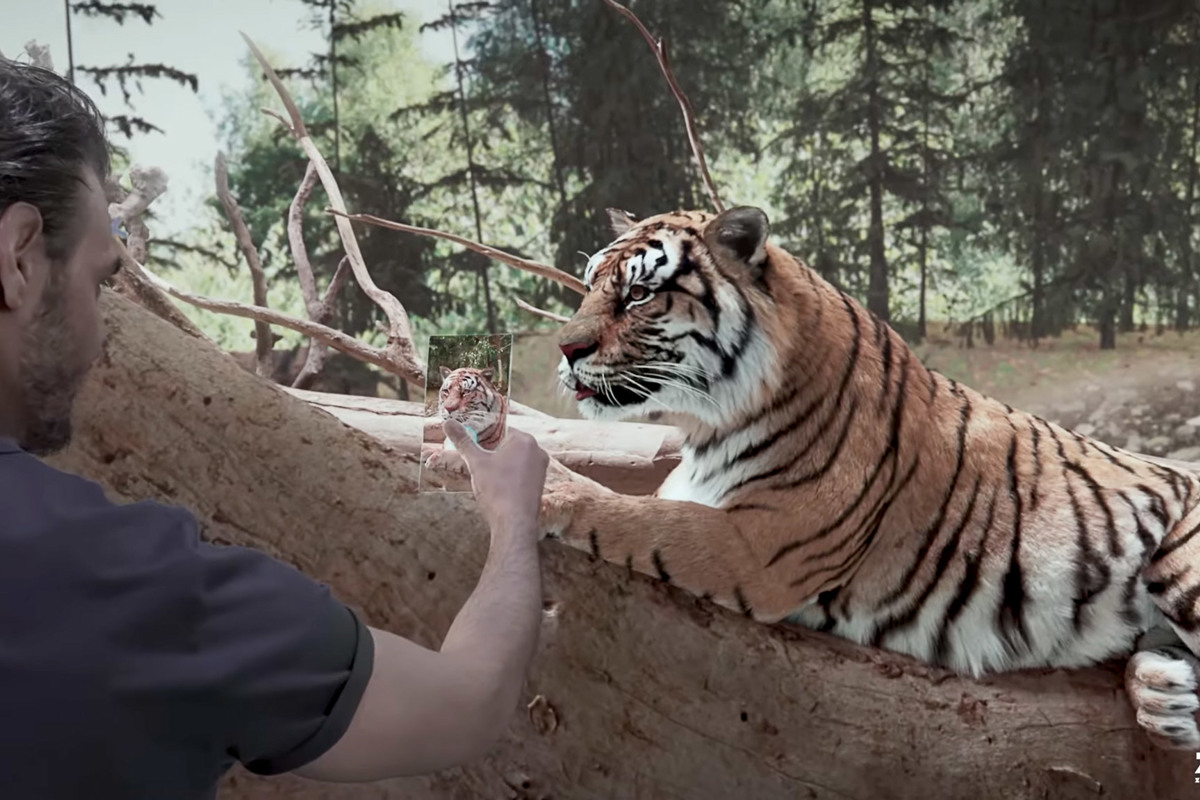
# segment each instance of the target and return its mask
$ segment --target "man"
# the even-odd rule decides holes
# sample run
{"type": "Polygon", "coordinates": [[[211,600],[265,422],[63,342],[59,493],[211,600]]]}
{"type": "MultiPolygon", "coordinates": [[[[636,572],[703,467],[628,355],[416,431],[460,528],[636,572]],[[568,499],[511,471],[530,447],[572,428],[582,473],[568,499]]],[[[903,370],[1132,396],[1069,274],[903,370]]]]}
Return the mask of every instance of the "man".
{"type": "Polygon", "coordinates": [[[57,74],[0,59],[0,721],[0,796],[7,800],[64,800],[80,798],[212,798],[221,775],[236,761],[261,774],[293,773],[329,781],[363,781],[428,772],[470,761],[490,748],[511,719],[535,645],[542,609],[535,526],[548,458],[530,437],[515,430],[494,453],[477,448],[461,426],[447,422],[446,432],[467,461],[478,503],[491,526],[491,549],[479,583],[436,652],[364,624],[322,585],[255,550],[202,543],[192,514],[150,501],[116,506],[91,482],[50,468],[36,457],[62,449],[70,440],[72,399],[103,343],[97,298],[119,262],[102,187],[110,166],[101,117],[90,101],[57,74]]]}

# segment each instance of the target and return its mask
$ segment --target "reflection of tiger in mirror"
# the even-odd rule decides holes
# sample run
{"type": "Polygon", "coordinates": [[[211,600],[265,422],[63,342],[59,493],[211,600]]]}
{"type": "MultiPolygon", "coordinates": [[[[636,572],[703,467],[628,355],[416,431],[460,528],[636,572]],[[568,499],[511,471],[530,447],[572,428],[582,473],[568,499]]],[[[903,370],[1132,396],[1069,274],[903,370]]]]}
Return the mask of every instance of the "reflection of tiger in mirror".
{"type": "MultiPolygon", "coordinates": [[[[464,367],[453,370],[441,365],[442,384],[439,390],[438,410],[442,420],[453,419],[474,431],[478,443],[482,448],[492,450],[500,444],[504,437],[507,415],[507,402],[505,396],[493,386],[494,370],[490,368],[479,369],[464,367]]],[[[453,443],[447,438],[442,445],[444,450],[455,450],[453,443]]],[[[437,460],[432,456],[426,465],[431,467],[437,460]]]]}

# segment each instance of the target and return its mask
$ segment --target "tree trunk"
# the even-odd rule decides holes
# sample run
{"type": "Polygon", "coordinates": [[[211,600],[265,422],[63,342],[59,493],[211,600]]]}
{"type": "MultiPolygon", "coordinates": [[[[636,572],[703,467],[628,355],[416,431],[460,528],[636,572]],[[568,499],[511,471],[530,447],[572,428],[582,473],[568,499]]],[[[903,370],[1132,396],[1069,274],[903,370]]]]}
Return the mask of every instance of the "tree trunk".
{"type": "Polygon", "coordinates": [[[1044,282],[1046,267],[1046,239],[1049,229],[1046,218],[1047,212],[1045,193],[1046,173],[1046,138],[1049,127],[1050,104],[1048,95],[1045,34],[1047,3],[1043,0],[1040,11],[1041,17],[1040,24],[1031,28],[1035,32],[1030,42],[1036,53],[1036,65],[1033,71],[1033,85],[1035,116],[1033,132],[1032,228],[1032,269],[1033,275],[1032,306],[1030,322],[1030,336],[1035,345],[1046,335],[1044,282]]]}
{"type": "MultiPolygon", "coordinates": [[[[1141,735],[1122,689],[1120,667],[1015,674],[977,682],[955,678],[898,656],[788,626],[763,626],[558,543],[543,543],[546,613],[539,647],[520,709],[501,743],[479,763],[435,775],[359,786],[325,785],[290,777],[259,779],[238,768],[222,784],[221,800],[252,798],[405,798],[409,800],[487,798],[775,798],[1031,800],[1035,798],[1192,798],[1193,754],[1158,751],[1141,735]]],[[[185,505],[196,513],[208,539],[259,547],[327,583],[370,622],[435,647],[474,586],[486,555],[487,533],[469,495],[416,494],[417,454],[384,443],[238,367],[231,358],[121,297],[105,291],[102,303],[109,330],[106,350],[79,399],[76,442],[52,463],[101,482],[115,499],[152,498],[185,505]]]]}
{"type": "Polygon", "coordinates": [[[868,91],[868,109],[867,120],[870,150],[868,173],[870,223],[868,237],[870,268],[867,303],[869,309],[885,322],[890,321],[888,268],[885,251],[882,201],[884,170],[884,155],[881,150],[880,139],[882,116],[879,82],[880,78],[876,51],[875,30],[872,9],[873,0],[862,0],[862,17],[865,58],[865,69],[868,91]]]}
{"type": "MultiPolygon", "coordinates": [[[[1187,330],[1191,325],[1190,304],[1194,291],[1192,235],[1194,230],[1194,218],[1197,172],[1198,139],[1200,139],[1200,68],[1194,67],[1192,79],[1193,87],[1191,129],[1191,153],[1187,169],[1187,188],[1185,204],[1185,224],[1181,230],[1182,277],[1181,284],[1177,293],[1174,326],[1176,330],[1181,332],[1187,330]]],[[[1194,17],[1192,28],[1194,34],[1198,28],[1194,17]]]]}

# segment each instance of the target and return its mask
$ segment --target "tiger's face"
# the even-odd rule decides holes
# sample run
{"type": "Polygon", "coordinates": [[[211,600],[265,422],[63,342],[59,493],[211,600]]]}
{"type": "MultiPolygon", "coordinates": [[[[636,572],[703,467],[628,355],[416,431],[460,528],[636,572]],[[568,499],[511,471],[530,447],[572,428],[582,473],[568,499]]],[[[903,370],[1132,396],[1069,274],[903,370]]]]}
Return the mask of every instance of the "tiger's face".
{"type": "Polygon", "coordinates": [[[442,381],[439,391],[439,411],[443,420],[452,419],[481,433],[497,420],[500,410],[500,394],[491,383],[495,372],[491,369],[460,368],[453,370],[441,365],[440,370],[442,381]]]}
{"type": "Polygon", "coordinates": [[[579,309],[559,333],[561,386],[573,393],[582,417],[612,420],[655,414],[689,415],[706,424],[720,427],[753,403],[756,392],[775,365],[762,320],[774,305],[766,282],[768,221],[763,211],[741,206],[716,215],[699,212],[681,212],[654,216],[638,222],[625,212],[609,210],[617,238],[589,259],[584,277],[587,290],[579,309]]]}

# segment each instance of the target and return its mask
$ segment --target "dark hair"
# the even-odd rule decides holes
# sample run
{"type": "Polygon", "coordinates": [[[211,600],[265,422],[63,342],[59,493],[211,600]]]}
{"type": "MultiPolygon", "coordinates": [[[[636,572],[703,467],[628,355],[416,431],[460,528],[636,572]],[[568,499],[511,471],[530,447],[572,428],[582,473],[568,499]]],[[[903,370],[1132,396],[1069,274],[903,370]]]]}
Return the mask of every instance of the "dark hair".
{"type": "Polygon", "coordinates": [[[42,215],[47,254],[55,260],[65,257],[73,248],[76,234],[72,222],[85,167],[91,167],[102,184],[110,174],[110,151],[104,127],[104,118],[91,99],[66,79],[50,70],[9,60],[0,55],[0,214],[15,202],[27,202],[37,207],[42,215]]]}

